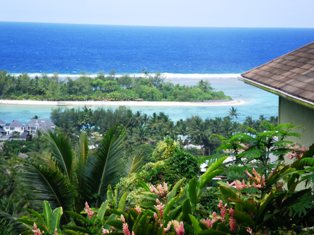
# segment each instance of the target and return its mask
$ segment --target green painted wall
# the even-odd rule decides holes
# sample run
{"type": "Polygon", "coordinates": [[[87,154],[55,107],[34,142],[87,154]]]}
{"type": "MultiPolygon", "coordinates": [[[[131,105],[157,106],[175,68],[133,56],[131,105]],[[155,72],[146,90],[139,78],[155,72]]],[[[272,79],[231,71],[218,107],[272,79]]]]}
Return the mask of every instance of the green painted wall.
{"type": "Polygon", "coordinates": [[[314,108],[310,108],[299,104],[279,96],[279,123],[286,123],[288,122],[293,124],[296,126],[296,130],[301,136],[293,139],[292,140],[303,145],[307,147],[314,143],[314,108]]]}

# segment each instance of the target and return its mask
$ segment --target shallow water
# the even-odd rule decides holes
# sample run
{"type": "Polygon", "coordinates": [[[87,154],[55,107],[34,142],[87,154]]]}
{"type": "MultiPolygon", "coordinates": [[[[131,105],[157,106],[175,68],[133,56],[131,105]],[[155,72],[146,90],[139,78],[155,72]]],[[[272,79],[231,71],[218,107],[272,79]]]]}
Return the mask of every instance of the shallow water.
{"type": "MultiPolygon", "coordinates": [[[[234,76],[228,77],[227,76],[214,78],[213,76],[204,76],[204,75],[199,78],[194,75],[192,79],[187,76],[184,78],[168,78],[171,82],[189,85],[196,84],[200,79],[208,80],[215,89],[224,91],[226,95],[230,96],[236,100],[245,100],[245,105],[235,106],[239,114],[238,121],[244,121],[245,117],[250,116],[256,119],[261,115],[268,117],[277,115],[278,105],[278,97],[262,90],[249,85],[238,79],[234,78],[234,76]]],[[[172,120],[177,121],[181,119],[185,119],[196,115],[202,118],[207,118],[222,117],[227,116],[231,106],[207,107],[146,107],[142,107],[130,107],[131,110],[141,112],[149,115],[156,113],[163,112],[169,116],[172,120]]],[[[0,105],[0,119],[9,122],[15,119],[26,122],[31,118],[36,115],[42,118],[49,118],[52,109],[57,108],[57,106],[7,105],[0,105]]],[[[103,106],[103,108],[109,108],[113,109],[117,107],[109,107],[103,106]]]]}

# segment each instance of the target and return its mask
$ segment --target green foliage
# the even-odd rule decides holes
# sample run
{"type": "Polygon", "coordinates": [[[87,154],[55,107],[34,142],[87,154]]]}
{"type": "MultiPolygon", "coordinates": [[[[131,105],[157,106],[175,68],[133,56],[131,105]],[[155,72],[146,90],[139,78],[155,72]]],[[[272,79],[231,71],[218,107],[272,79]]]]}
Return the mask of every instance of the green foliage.
{"type": "Polygon", "coordinates": [[[73,80],[69,78],[65,79],[59,79],[57,75],[50,77],[43,75],[31,79],[26,73],[18,76],[13,76],[0,70],[0,98],[5,99],[23,99],[46,100],[137,100],[158,101],[162,100],[173,101],[200,101],[213,100],[232,99],[220,91],[214,91],[207,82],[202,81],[196,86],[191,87],[187,86],[177,85],[168,82],[164,82],[163,78],[158,74],[152,76],[136,77],[125,75],[121,77],[114,77],[110,75],[106,76],[99,74],[95,79],[82,74],[79,78],[73,80]]]}
{"type": "Polygon", "coordinates": [[[97,205],[100,205],[101,202],[105,200],[106,196],[107,187],[111,184],[111,185],[116,184],[118,180],[123,174],[125,167],[121,161],[122,143],[124,137],[122,133],[112,129],[107,132],[99,146],[96,153],[96,156],[89,157],[86,163],[86,167],[80,176],[82,183],[80,190],[81,194],[85,196],[86,201],[93,202],[97,205]]]}
{"type": "Polygon", "coordinates": [[[171,184],[173,184],[179,180],[183,178],[190,179],[198,175],[199,173],[199,169],[196,158],[190,154],[186,152],[181,149],[177,149],[169,158],[165,160],[165,181],[171,184]]]}
{"type": "Polygon", "coordinates": [[[23,163],[22,168],[23,169],[22,182],[29,191],[28,196],[28,201],[32,203],[33,208],[37,208],[42,201],[46,200],[51,204],[53,208],[62,207],[65,211],[65,216],[64,218],[67,222],[69,218],[68,211],[80,211],[84,202],[87,201],[95,205],[100,205],[103,200],[105,200],[108,186],[110,184],[114,185],[124,173],[124,168],[120,162],[122,155],[122,145],[123,135],[119,129],[112,129],[105,134],[101,143],[95,155],[90,156],[86,150],[87,146],[86,138],[80,138],[83,145],[79,154],[75,154],[69,141],[64,135],[53,133],[47,134],[52,150],[52,155],[43,156],[39,158],[29,161],[23,163]]]}
{"type": "Polygon", "coordinates": [[[152,156],[156,161],[168,159],[171,155],[172,156],[179,147],[179,144],[170,138],[166,138],[162,141],[158,142],[154,151],[153,152],[152,156]]]}
{"type": "Polygon", "coordinates": [[[60,222],[63,211],[62,207],[58,207],[53,210],[52,209],[50,205],[47,201],[43,201],[43,211],[40,215],[37,211],[32,211],[32,216],[28,216],[22,217],[18,220],[28,225],[34,229],[32,230],[38,229],[42,232],[49,235],[62,234],[60,230],[60,222]]]}

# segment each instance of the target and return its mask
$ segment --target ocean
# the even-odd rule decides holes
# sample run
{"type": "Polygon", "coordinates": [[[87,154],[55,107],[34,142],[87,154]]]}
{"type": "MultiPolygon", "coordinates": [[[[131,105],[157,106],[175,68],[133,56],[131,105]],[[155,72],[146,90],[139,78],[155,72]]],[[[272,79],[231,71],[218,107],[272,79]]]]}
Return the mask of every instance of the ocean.
{"type": "MultiPolygon", "coordinates": [[[[246,105],[238,106],[239,120],[243,120],[247,116],[258,118],[261,114],[267,117],[277,115],[278,103],[278,97],[243,83],[235,78],[242,73],[290,51],[314,41],[314,29],[223,28],[184,28],[162,27],[110,26],[24,23],[0,23],[0,70],[5,70],[11,73],[52,73],[76,75],[83,73],[93,74],[114,72],[118,74],[140,73],[144,72],[155,73],[168,73],[167,77],[175,82],[187,84],[193,84],[202,78],[210,81],[213,87],[224,92],[236,99],[242,99],[246,101],[246,105]]],[[[169,115],[174,121],[196,115],[206,118],[227,115],[230,107],[187,108],[141,107],[131,107],[132,110],[138,110],[149,114],[162,111],[169,115]]],[[[25,121],[35,115],[45,118],[49,117],[51,109],[56,107],[40,107],[0,105],[0,119],[7,121],[18,119],[25,121]]]]}

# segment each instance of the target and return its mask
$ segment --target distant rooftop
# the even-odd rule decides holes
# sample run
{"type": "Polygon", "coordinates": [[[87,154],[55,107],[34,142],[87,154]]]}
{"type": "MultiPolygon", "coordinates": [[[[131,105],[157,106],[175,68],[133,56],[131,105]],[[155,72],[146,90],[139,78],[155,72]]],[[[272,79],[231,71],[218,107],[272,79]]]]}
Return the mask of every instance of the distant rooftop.
{"type": "Polygon", "coordinates": [[[309,106],[314,107],[314,42],[303,47],[275,59],[267,63],[242,74],[242,76],[246,82],[287,98],[294,100],[298,100],[303,104],[309,106]]]}
{"type": "Polygon", "coordinates": [[[16,120],[13,120],[10,125],[10,127],[23,127],[23,124],[20,122],[16,120]]]}

